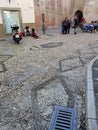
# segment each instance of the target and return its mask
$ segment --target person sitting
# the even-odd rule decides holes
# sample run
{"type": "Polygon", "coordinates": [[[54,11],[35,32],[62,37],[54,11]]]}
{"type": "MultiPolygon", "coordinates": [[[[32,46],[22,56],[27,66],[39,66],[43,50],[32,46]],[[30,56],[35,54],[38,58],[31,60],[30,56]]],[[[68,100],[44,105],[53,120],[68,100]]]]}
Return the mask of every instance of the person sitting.
{"type": "Polygon", "coordinates": [[[89,23],[87,23],[85,22],[83,26],[83,31],[89,32],[93,33],[92,32],[94,28],[93,22],[89,23]]]}
{"type": "Polygon", "coordinates": [[[39,36],[37,31],[33,28],[32,27],[32,31],[31,36],[35,38],[38,38],[39,36]]]}
{"type": "Polygon", "coordinates": [[[90,27],[88,23],[86,23],[86,20],[85,23],[83,25],[83,31],[89,32],[87,31],[91,28],[90,27]]]}
{"type": "Polygon", "coordinates": [[[94,21],[91,21],[90,26],[91,27],[90,32],[92,33],[94,29],[94,21]]]}
{"type": "Polygon", "coordinates": [[[30,36],[31,35],[31,31],[29,27],[30,26],[26,26],[24,32],[25,37],[26,36],[30,36]]]}
{"type": "Polygon", "coordinates": [[[98,20],[94,21],[94,34],[98,29],[98,21],[96,21],[98,20]]]}

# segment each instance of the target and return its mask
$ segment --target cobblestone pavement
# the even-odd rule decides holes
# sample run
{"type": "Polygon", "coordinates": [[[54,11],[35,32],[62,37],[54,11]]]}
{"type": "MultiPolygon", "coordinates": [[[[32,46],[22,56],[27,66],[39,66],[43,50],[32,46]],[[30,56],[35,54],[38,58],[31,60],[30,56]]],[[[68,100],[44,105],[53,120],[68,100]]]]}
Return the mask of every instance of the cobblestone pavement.
{"type": "Polygon", "coordinates": [[[78,28],[78,34],[76,35],[73,34],[73,29],[69,35],[64,35],[60,34],[60,29],[51,29],[47,31],[46,35],[42,35],[40,31],[40,39],[34,39],[31,37],[24,37],[22,43],[18,45],[13,42],[11,38],[6,39],[4,40],[0,40],[0,130],[43,130],[48,128],[50,122],[52,110],[54,105],[58,105],[72,107],[78,109],[78,128],[85,129],[85,91],[87,84],[86,85],[87,77],[87,64],[97,55],[98,51],[98,33],[83,33],[78,28]]]}

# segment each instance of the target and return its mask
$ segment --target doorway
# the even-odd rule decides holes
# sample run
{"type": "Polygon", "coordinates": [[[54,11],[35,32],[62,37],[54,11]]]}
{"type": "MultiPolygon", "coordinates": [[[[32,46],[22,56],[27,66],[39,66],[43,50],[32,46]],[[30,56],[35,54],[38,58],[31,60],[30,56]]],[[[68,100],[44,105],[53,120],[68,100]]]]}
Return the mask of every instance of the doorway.
{"type": "Polygon", "coordinates": [[[19,11],[5,11],[7,10],[3,11],[4,22],[5,28],[5,33],[7,34],[11,34],[12,32],[11,26],[14,24],[17,24],[20,28],[20,22],[19,15],[19,11]]]}
{"type": "Polygon", "coordinates": [[[78,24],[81,23],[83,15],[83,12],[79,10],[78,9],[75,13],[75,17],[76,16],[78,20],[78,24]]]}

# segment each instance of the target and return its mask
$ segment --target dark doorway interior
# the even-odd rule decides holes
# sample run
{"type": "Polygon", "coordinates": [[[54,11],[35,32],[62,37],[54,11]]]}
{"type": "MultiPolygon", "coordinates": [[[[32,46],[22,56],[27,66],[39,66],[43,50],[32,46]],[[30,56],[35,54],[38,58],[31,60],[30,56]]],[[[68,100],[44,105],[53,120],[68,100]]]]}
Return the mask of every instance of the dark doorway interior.
{"type": "Polygon", "coordinates": [[[75,13],[75,15],[78,19],[78,22],[81,23],[83,15],[83,12],[79,10],[78,9],[75,13]]]}

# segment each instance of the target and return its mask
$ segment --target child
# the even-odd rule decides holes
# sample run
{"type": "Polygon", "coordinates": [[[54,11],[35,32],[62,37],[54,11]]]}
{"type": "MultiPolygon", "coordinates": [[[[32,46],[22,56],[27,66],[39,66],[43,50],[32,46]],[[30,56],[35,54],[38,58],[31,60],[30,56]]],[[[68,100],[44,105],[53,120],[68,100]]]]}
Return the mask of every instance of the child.
{"type": "Polygon", "coordinates": [[[40,37],[38,36],[38,32],[34,30],[36,29],[32,28],[32,31],[31,36],[35,38],[36,38],[40,37]]]}
{"type": "Polygon", "coordinates": [[[26,36],[30,36],[31,35],[31,31],[29,27],[30,26],[26,26],[24,32],[25,37],[26,36]]]}

